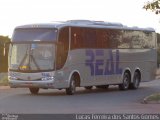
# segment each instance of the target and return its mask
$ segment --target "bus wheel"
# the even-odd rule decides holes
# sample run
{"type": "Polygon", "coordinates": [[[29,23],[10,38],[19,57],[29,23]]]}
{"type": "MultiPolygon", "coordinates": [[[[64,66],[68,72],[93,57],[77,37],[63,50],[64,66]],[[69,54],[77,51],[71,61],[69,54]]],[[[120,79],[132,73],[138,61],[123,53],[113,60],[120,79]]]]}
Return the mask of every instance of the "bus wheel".
{"type": "Polygon", "coordinates": [[[72,76],[70,83],[70,84],[69,88],[66,88],[66,94],[69,95],[73,95],[75,93],[76,89],[76,83],[74,79],[74,76],[72,76]]]}
{"type": "Polygon", "coordinates": [[[135,72],[133,79],[133,83],[130,84],[130,88],[133,89],[137,89],[139,87],[140,83],[140,74],[137,72],[135,72]]]}
{"type": "Polygon", "coordinates": [[[39,90],[39,88],[29,88],[31,94],[38,94],[39,90]]]}
{"type": "Polygon", "coordinates": [[[88,86],[84,87],[86,90],[90,90],[94,87],[92,86],[88,86]]]}
{"type": "Polygon", "coordinates": [[[123,83],[119,85],[119,89],[122,90],[127,90],[129,88],[130,80],[130,76],[128,72],[125,72],[123,78],[123,83]]]}

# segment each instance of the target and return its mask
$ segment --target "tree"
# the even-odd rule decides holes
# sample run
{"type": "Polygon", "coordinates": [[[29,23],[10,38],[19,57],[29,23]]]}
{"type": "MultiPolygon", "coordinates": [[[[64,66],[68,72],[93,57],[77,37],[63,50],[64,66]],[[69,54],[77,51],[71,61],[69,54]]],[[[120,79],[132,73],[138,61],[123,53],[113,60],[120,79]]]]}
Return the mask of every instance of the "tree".
{"type": "Polygon", "coordinates": [[[148,2],[142,7],[147,10],[151,10],[151,11],[156,13],[154,14],[160,14],[160,0],[155,0],[151,2],[148,2]]]}
{"type": "Polygon", "coordinates": [[[8,56],[9,46],[10,45],[6,44],[10,42],[10,38],[7,36],[0,36],[0,72],[7,72],[8,70],[8,56]],[[4,53],[4,45],[6,45],[5,48],[6,46],[5,56],[4,53]]]}

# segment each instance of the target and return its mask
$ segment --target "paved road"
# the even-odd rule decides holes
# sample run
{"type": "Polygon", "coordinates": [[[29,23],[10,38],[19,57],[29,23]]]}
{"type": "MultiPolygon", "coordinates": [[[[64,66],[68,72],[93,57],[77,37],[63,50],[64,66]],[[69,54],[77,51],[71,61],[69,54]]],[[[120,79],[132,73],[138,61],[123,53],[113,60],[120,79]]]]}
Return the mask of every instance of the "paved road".
{"type": "Polygon", "coordinates": [[[94,88],[93,90],[86,90],[83,88],[78,88],[77,92],[75,95],[71,96],[65,95],[65,91],[64,90],[58,91],[60,90],[40,90],[40,94],[35,96],[30,94],[28,89],[23,89],[19,88],[19,89],[0,88],[0,113],[16,113],[14,114],[22,113],[26,114],[33,113],[160,113],[160,105],[156,104],[141,104],[142,99],[146,96],[156,92],[160,92],[160,80],[153,80],[155,81],[142,83],[140,88],[137,90],[120,91],[119,92],[118,87],[111,86],[108,90],[103,90],[94,88]]]}

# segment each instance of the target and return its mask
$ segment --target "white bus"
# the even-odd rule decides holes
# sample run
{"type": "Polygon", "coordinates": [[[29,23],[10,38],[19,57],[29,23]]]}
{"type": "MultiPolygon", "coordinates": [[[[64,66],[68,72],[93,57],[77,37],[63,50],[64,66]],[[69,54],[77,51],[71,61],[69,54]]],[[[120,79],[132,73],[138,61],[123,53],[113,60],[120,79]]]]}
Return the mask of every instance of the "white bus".
{"type": "Polygon", "coordinates": [[[9,74],[8,72],[9,83],[12,88],[28,88],[32,94],[38,94],[39,89],[66,89],[66,94],[71,95],[75,93],[77,87],[85,87],[86,89],[90,89],[94,86],[98,88],[107,88],[111,85],[118,85],[120,90],[137,89],[142,81],[149,81],[154,79],[157,63],[156,40],[156,34],[153,28],[148,28],[128,27],[118,23],[111,23],[100,21],[78,20],[70,20],[70,21],[45,24],[35,24],[19,26],[15,28],[11,42],[9,54],[9,74]]]}

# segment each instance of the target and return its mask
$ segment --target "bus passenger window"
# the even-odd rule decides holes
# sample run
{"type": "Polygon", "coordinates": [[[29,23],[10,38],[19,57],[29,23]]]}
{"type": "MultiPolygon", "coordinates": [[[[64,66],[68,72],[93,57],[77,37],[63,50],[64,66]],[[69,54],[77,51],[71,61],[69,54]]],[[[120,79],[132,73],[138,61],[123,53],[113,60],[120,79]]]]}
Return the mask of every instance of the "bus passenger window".
{"type": "Polygon", "coordinates": [[[61,43],[57,45],[57,58],[56,56],[57,60],[55,61],[57,61],[56,65],[58,66],[55,68],[59,69],[63,67],[67,59],[69,47],[69,28],[67,27],[65,28],[63,28],[60,30],[58,42],[61,43]]]}

